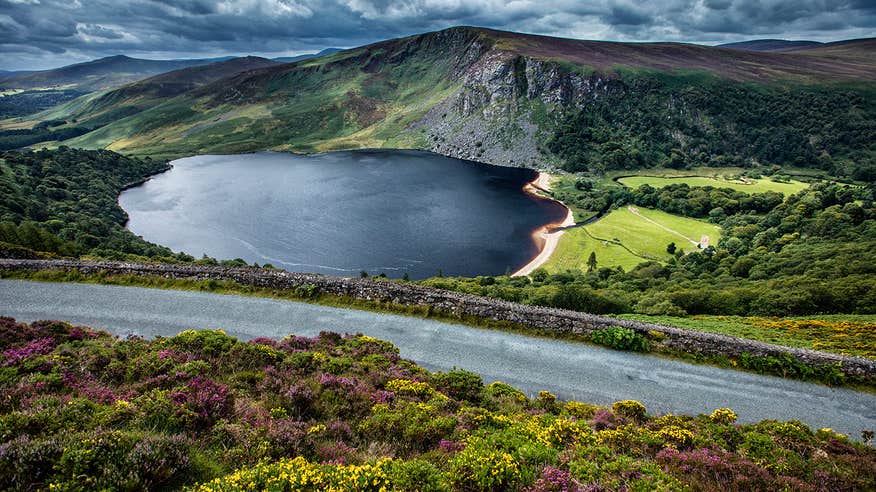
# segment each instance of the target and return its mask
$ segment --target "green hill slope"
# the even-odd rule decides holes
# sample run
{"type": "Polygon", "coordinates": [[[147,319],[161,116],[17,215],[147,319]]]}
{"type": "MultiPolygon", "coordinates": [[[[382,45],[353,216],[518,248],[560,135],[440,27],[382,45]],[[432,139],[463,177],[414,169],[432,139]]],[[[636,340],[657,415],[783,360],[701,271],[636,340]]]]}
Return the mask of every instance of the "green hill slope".
{"type": "Polygon", "coordinates": [[[84,90],[99,90],[146,78],[158,74],[174,70],[213,63],[222,59],[151,60],[133,58],[122,55],[117,55],[86,62],[65,66],[56,69],[15,73],[0,76],[0,87],[23,89],[54,87],[63,87],[84,90]]]}
{"type": "MultiPolygon", "coordinates": [[[[206,152],[238,152],[270,149],[306,152],[367,147],[417,148],[496,164],[535,167],[553,164],[576,170],[604,171],[609,169],[704,164],[790,164],[817,167],[865,179],[873,172],[876,62],[854,47],[832,55],[757,52],[675,43],[618,43],[572,40],[462,27],[369,45],[299,62],[244,72],[178,95],[169,93],[148,110],[129,116],[110,106],[99,110],[116,116],[106,126],[67,142],[71,145],[156,156],[178,156],[206,152]]],[[[76,100],[71,105],[87,110],[88,105],[76,100]]]]}

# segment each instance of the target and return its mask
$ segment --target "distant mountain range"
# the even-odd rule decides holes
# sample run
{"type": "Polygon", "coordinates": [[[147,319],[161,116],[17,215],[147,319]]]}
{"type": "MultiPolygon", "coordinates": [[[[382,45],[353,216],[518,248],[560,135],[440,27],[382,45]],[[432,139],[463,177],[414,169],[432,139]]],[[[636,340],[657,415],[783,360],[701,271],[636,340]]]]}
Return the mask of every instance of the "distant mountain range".
{"type": "Polygon", "coordinates": [[[296,56],[288,57],[278,57],[272,58],[272,60],[285,63],[290,63],[304,60],[328,55],[342,51],[342,49],[336,48],[327,48],[317,53],[311,54],[305,54],[296,56]]]}
{"type": "Polygon", "coordinates": [[[55,87],[82,90],[98,90],[119,85],[162,73],[183,68],[208,64],[227,60],[229,57],[206,59],[176,60],[150,60],[133,58],[123,55],[118,55],[76,64],[50,70],[19,72],[0,77],[0,88],[13,89],[27,89],[55,87]]]}
{"type": "Polygon", "coordinates": [[[850,141],[876,144],[856,122],[869,116],[871,91],[850,98],[843,92],[819,90],[827,84],[857,91],[876,83],[875,39],[823,44],[795,51],[763,51],[769,43],[763,40],[758,51],[677,43],[627,43],[573,40],[468,27],[458,27],[283,63],[250,57],[179,70],[125,86],[84,96],[34,116],[36,120],[68,121],[58,131],[76,126],[78,137],[65,141],[66,145],[168,157],[210,152],[239,152],[271,149],[307,152],[368,147],[416,148],[495,164],[536,167],[551,163],[564,166],[634,167],[692,160],[703,163],[727,152],[729,142],[739,140],[728,163],[797,161],[799,165],[845,166],[850,141]],[[603,134],[579,133],[596,124],[605,125],[603,134]],[[576,122],[579,112],[593,112],[576,122]],[[834,121],[841,114],[855,116],[834,121]],[[849,133],[837,136],[824,131],[849,133]]]}
{"type": "MultiPolygon", "coordinates": [[[[101,90],[144,79],[156,75],[184,68],[207,65],[230,60],[236,58],[230,56],[200,59],[155,60],[133,58],[123,55],[116,55],[87,62],[70,65],[54,69],[37,71],[0,71],[0,89],[64,88],[85,91],[101,90]]],[[[336,48],[328,48],[318,53],[276,58],[276,61],[284,63],[299,61],[341,51],[336,48]]]]}
{"type": "Polygon", "coordinates": [[[770,39],[759,39],[718,45],[718,47],[752,51],[783,52],[809,49],[824,45],[820,42],[803,40],[792,41],[790,40],[770,39]]]}

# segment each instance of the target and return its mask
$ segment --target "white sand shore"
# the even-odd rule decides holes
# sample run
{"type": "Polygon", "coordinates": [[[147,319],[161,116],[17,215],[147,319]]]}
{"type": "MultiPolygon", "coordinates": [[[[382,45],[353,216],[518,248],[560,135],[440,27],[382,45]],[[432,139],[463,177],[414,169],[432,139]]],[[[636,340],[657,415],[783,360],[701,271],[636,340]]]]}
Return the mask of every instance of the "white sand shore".
{"type": "Polygon", "coordinates": [[[533,271],[546,263],[555,250],[564,231],[554,229],[575,225],[574,217],[572,211],[561,202],[538,194],[538,191],[550,192],[550,180],[551,176],[549,174],[540,172],[538,176],[535,180],[524,187],[524,191],[540,197],[546,199],[552,200],[564,206],[568,212],[563,222],[549,224],[541,228],[533,233],[533,238],[543,244],[539,254],[528,263],[511,275],[514,276],[523,276],[528,275],[533,271]]]}

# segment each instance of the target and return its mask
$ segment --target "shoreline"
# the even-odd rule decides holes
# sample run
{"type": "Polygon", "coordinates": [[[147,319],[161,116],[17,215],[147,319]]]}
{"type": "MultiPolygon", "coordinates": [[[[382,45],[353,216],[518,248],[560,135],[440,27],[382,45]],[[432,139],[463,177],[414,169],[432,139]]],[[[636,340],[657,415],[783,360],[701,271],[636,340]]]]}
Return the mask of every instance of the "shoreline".
{"type": "Polygon", "coordinates": [[[530,261],[511,275],[513,277],[528,275],[548,261],[556,249],[560,237],[564,232],[563,228],[575,225],[573,212],[563,203],[553,198],[544,196],[537,192],[550,192],[550,174],[539,172],[537,178],[523,187],[524,192],[542,199],[552,201],[559,204],[565,208],[567,212],[566,216],[562,222],[546,224],[532,233],[533,240],[541,246],[539,253],[530,261]]]}

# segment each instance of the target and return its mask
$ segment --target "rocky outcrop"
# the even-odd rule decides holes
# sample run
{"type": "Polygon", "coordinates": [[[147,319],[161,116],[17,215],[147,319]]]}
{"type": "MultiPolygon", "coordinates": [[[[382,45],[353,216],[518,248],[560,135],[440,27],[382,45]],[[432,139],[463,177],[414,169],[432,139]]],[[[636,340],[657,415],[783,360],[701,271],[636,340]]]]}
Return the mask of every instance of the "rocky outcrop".
{"type": "Polygon", "coordinates": [[[683,329],[661,325],[613,318],[565,310],[525,305],[484,297],[429,288],[408,283],[349,278],[271,270],[209,266],[168,264],[145,264],[101,261],[0,259],[0,271],[76,270],[88,274],[104,272],[115,275],[157,276],[176,279],[207,280],[224,280],[263,288],[288,290],[303,286],[313,286],[318,292],[376,302],[428,306],[434,311],[455,316],[473,316],[496,321],[506,321],[537,329],[566,333],[586,335],[595,330],[613,326],[627,327],[653,339],[657,338],[663,347],[687,353],[737,358],[743,354],[755,356],[778,356],[789,354],[810,365],[839,365],[842,372],[849,376],[861,378],[876,378],[876,360],[780,346],[718,334],[683,329]]]}
{"type": "Polygon", "coordinates": [[[460,79],[460,87],[442,102],[427,112],[422,119],[411,126],[413,131],[427,130],[426,149],[453,157],[506,166],[538,168],[552,167],[556,158],[543,150],[549,139],[554,121],[570,108],[580,107],[609,91],[624,90],[623,83],[596,72],[587,73],[579,68],[555,61],[520,55],[514,52],[495,48],[488,49],[479,39],[473,39],[467,49],[462,50],[466,55],[456,57],[454,77],[460,79]]]}

